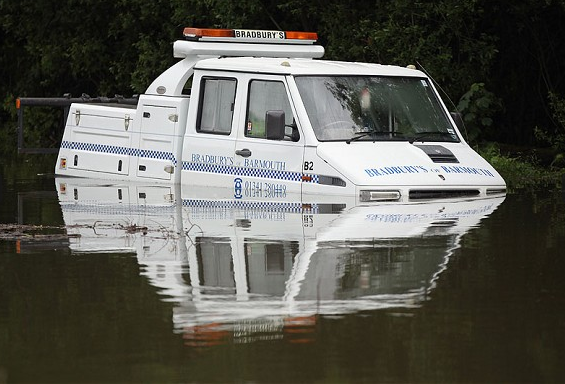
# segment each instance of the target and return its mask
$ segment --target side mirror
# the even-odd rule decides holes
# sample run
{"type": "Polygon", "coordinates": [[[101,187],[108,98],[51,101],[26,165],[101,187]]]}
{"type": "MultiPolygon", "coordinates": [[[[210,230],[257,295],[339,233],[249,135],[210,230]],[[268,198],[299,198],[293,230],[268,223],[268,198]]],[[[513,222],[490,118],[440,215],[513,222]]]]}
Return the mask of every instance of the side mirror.
{"type": "Polygon", "coordinates": [[[456,125],[459,131],[462,133],[465,131],[462,114],[459,112],[450,112],[450,114],[456,125]]]}
{"type": "Polygon", "coordinates": [[[285,135],[285,115],[284,111],[280,110],[271,110],[266,112],[265,119],[266,139],[275,140],[283,140],[285,135]]]}
{"type": "Polygon", "coordinates": [[[300,134],[298,129],[294,121],[291,127],[292,129],[291,135],[289,136],[293,142],[298,142],[300,139],[300,134]]]}

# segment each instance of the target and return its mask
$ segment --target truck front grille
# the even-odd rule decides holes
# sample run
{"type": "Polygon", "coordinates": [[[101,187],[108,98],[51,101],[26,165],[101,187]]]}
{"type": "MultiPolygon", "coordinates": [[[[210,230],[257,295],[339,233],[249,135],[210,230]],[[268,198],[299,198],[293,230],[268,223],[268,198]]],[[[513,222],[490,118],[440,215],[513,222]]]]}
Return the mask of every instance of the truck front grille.
{"type": "Polygon", "coordinates": [[[410,190],[409,195],[410,200],[436,199],[449,198],[468,197],[472,197],[480,195],[480,191],[475,189],[454,189],[452,190],[410,190]]]}

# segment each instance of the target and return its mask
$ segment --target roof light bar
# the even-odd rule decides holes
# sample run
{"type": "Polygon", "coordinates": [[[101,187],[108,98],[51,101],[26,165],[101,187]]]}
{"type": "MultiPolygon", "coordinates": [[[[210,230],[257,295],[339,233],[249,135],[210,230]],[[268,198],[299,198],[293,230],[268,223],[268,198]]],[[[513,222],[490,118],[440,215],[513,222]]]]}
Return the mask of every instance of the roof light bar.
{"type": "Polygon", "coordinates": [[[196,28],[190,28],[188,27],[184,29],[183,34],[186,38],[191,39],[198,39],[204,37],[212,37],[219,38],[223,37],[234,38],[235,34],[233,29],[218,29],[196,28]]]}
{"type": "Polygon", "coordinates": [[[290,44],[313,44],[317,39],[317,32],[311,32],[286,31],[266,30],[232,29],[190,28],[186,27],[183,32],[184,37],[188,40],[199,41],[232,42],[290,44]]]}
{"type": "Polygon", "coordinates": [[[311,32],[291,31],[286,31],[285,33],[286,39],[307,40],[317,41],[318,36],[316,32],[311,32]]]}

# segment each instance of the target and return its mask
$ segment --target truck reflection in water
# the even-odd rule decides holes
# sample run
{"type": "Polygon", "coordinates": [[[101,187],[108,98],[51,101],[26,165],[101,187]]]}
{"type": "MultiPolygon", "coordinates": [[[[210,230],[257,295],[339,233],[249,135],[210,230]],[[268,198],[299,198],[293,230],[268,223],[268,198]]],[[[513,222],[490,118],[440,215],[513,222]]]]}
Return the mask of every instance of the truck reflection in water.
{"type": "Polygon", "coordinates": [[[400,204],[396,203],[355,206],[348,201],[317,203],[294,202],[290,195],[283,201],[256,201],[233,198],[233,191],[190,188],[182,190],[180,185],[163,186],[136,184],[99,184],[95,181],[59,178],[56,184],[72,253],[127,252],[136,253],[142,275],[159,290],[162,300],[175,303],[172,318],[176,332],[182,333],[187,345],[203,347],[230,342],[236,343],[285,338],[292,342],[312,341],[318,316],[333,316],[385,308],[413,308],[425,301],[463,235],[496,209],[505,198],[431,201],[417,204],[400,204]]]}

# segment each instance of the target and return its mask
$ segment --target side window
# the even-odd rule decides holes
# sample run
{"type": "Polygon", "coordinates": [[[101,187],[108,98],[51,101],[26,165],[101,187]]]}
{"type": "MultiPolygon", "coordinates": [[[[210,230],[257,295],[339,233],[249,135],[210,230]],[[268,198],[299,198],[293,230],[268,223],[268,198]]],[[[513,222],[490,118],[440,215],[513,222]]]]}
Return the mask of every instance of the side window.
{"type": "MultiPolygon", "coordinates": [[[[265,138],[265,115],[267,111],[274,110],[281,110],[285,112],[285,124],[289,125],[293,124],[293,116],[292,111],[284,84],[278,81],[251,80],[249,88],[249,92],[247,112],[247,125],[245,135],[249,137],[265,138]]],[[[291,131],[293,129],[286,127],[291,131]]]]}
{"type": "Polygon", "coordinates": [[[197,127],[198,132],[221,134],[230,134],[232,125],[236,87],[236,79],[203,78],[201,85],[201,95],[200,108],[197,127]]]}

